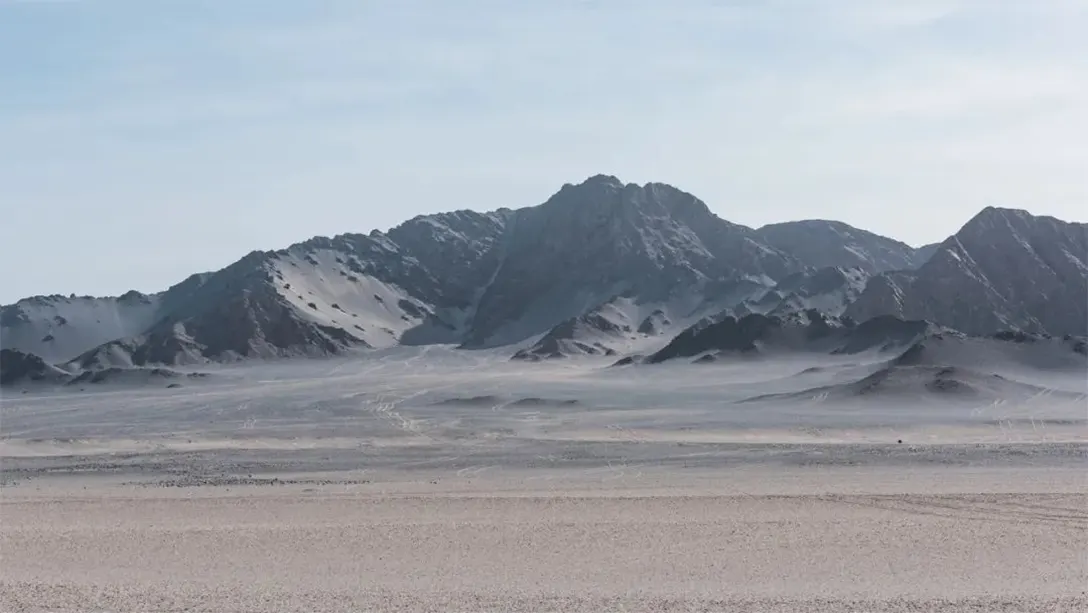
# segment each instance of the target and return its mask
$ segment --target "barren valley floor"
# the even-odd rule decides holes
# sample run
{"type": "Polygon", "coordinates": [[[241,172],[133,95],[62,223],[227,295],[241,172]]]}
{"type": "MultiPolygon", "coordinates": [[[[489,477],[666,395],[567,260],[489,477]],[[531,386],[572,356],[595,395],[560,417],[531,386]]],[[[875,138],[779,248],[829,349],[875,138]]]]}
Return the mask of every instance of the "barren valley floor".
{"type": "MultiPolygon", "coordinates": [[[[660,369],[651,381],[637,371],[571,365],[530,368],[400,356],[395,359],[223,369],[210,383],[177,389],[127,388],[4,395],[2,409],[0,517],[0,610],[7,612],[162,611],[252,612],[318,611],[1088,611],[1088,523],[1082,405],[1046,400],[973,406],[948,402],[847,406],[815,401],[753,408],[732,400],[789,386],[805,365],[660,369]]],[[[1053,380],[1046,388],[1079,392],[1068,380],[1053,380]]]]}

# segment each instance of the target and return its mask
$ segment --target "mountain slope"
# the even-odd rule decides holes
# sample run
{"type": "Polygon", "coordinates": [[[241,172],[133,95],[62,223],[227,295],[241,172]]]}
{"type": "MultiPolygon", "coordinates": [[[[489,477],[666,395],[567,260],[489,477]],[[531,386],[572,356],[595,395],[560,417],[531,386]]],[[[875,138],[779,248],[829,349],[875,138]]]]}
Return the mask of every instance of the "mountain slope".
{"type": "Polygon", "coordinates": [[[135,292],[130,292],[116,298],[45,296],[28,298],[0,308],[0,333],[4,347],[33,354],[51,362],[62,361],[107,341],[140,333],[155,321],[161,306],[160,295],[149,296],[135,292]]]}
{"type": "Polygon", "coordinates": [[[839,316],[862,293],[870,276],[864,269],[858,268],[829,267],[795,273],[781,280],[757,300],[745,302],[733,314],[760,313],[774,315],[786,315],[814,309],[828,315],[839,316]]]}
{"type": "Polygon", "coordinates": [[[0,348],[0,386],[14,385],[18,383],[35,382],[58,383],[64,382],[69,377],[68,373],[46,362],[39,356],[17,350],[0,348]]]}
{"type": "Polygon", "coordinates": [[[859,325],[848,318],[831,317],[814,309],[786,316],[770,316],[752,313],[741,318],[730,316],[705,320],[684,330],[662,349],[648,357],[646,361],[652,364],[679,358],[702,356],[706,360],[725,354],[756,355],[771,353],[795,353],[854,354],[872,350],[889,351],[898,348],[906,348],[927,335],[951,333],[924,321],[906,321],[890,316],[874,318],[859,325]]]}
{"type": "Polygon", "coordinates": [[[923,262],[926,255],[925,248],[919,250],[899,241],[856,228],[842,222],[822,220],[805,220],[766,225],[756,230],[755,235],[758,240],[803,262],[809,266],[817,268],[833,267],[858,268],[870,274],[874,274],[886,271],[915,268],[923,262]]]}
{"type": "Polygon", "coordinates": [[[964,401],[979,407],[999,403],[1004,406],[1042,402],[1082,406],[1086,398],[1083,375],[1088,364],[1083,339],[1060,339],[1007,332],[988,337],[973,337],[938,331],[930,331],[916,337],[915,341],[905,348],[900,346],[891,357],[864,369],[851,368],[840,371],[844,378],[835,383],[782,393],[774,393],[749,398],[744,402],[848,402],[905,401],[913,404],[928,398],[942,403],[964,401]],[[1066,383],[1080,379],[1080,383],[1065,389],[1038,385],[1029,381],[1039,381],[1041,373],[1074,375],[1066,383]]]}
{"type": "Polygon", "coordinates": [[[824,316],[861,321],[880,315],[930,321],[977,335],[1008,328],[1056,334],[1086,333],[1086,227],[1014,211],[987,209],[943,244],[917,249],[835,221],[809,221],[773,225],[755,230],[717,218],[697,197],[662,183],[625,184],[613,176],[597,175],[577,185],[568,184],[539,206],[485,213],[461,211],[416,217],[388,231],[314,238],[277,251],[252,253],[219,271],[195,275],[156,295],[130,293],[117,298],[40,297],[23,300],[0,310],[0,347],[39,355],[48,363],[72,362],[73,367],[99,368],[196,363],[208,360],[332,355],[357,348],[439,343],[478,348],[529,342],[521,356],[532,359],[581,353],[642,352],[662,347],[676,331],[706,317],[708,324],[755,314],[786,320],[816,310],[824,316]]]}
{"type": "Polygon", "coordinates": [[[702,313],[706,303],[693,304],[682,300],[662,303],[641,304],[631,296],[619,296],[582,314],[563,321],[551,329],[532,345],[515,353],[513,359],[533,361],[561,358],[579,355],[612,355],[659,348],[677,331],[688,325],[702,313]]]}
{"type": "Polygon", "coordinates": [[[271,265],[276,256],[254,251],[234,264],[207,277],[161,319],[141,334],[109,342],[78,356],[72,364],[82,368],[128,367],[152,364],[189,364],[207,360],[232,360],[242,358],[265,358],[299,354],[328,355],[347,347],[362,344],[362,339],[308,318],[276,291],[277,270],[271,265]]]}
{"type": "Polygon", "coordinates": [[[882,313],[915,319],[925,319],[975,335],[983,335],[1009,328],[1058,335],[1085,335],[1088,331],[1088,225],[1064,222],[1050,217],[1038,217],[1019,210],[986,208],[937,248],[924,265],[912,273],[890,273],[873,279],[862,294],[845,312],[859,321],[882,313]]]}
{"type": "Polygon", "coordinates": [[[932,243],[921,246],[915,249],[914,260],[911,267],[913,269],[919,268],[927,262],[940,247],[942,243],[932,243]]]}
{"type": "Polygon", "coordinates": [[[679,292],[699,293],[712,280],[738,275],[774,280],[804,268],[796,259],[757,241],[751,229],[720,220],[696,197],[664,184],[625,185],[614,177],[596,176],[577,186],[567,185],[542,205],[517,211],[505,241],[505,256],[495,276],[482,295],[464,345],[468,347],[502,346],[544,331],[566,319],[577,316],[619,294],[637,295],[641,302],[664,302],[679,292]]]}
{"type": "Polygon", "coordinates": [[[575,355],[614,355],[618,352],[609,345],[619,344],[634,337],[635,333],[630,320],[624,312],[611,304],[606,304],[587,313],[565,320],[550,330],[538,341],[529,348],[516,352],[512,359],[531,361],[568,357],[575,355]]]}
{"type": "MultiPolygon", "coordinates": [[[[71,343],[67,354],[56,353],[56,362],[74,358],[74,365],[85,368],[127,367],[154,364],[184,364],[212,360],[334,354],[355,347],[382,347],[404,342],[453,342],[474,304],[481,280],[491,276],[497,261],[493,253],[508,213],[500,212],[489,214],[458,212],[411,220],[389,232],[408,245],[417,245],[413,254],[381,232],[312,239],[277,252],[254,252],[221,271],[192,277],[163,293],[146,299],[153,304],[143,318],[130,317],[123,328],[88,327],[97,337],[92,345],[71,343]]],[[[10,337],[5,327],[5,346],[10,337]]]]}

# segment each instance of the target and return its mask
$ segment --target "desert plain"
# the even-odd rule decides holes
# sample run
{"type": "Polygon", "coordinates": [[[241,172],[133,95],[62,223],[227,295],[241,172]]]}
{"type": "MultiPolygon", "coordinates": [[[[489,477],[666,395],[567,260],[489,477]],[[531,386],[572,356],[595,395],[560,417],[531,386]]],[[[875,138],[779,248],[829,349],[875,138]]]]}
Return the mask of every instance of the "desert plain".
{"type": "Polygon", "coordinates": [[[1085,465],[1085,381],[1072,375],[1004,372],[1002,376],[1040,391],[1029,396],[1002,393],[934,396],[904,388],[850,401],[834,394],[836,382],[854,380],[864,361],[740,360],[726,364],[615,367],[592,358],[532,364],[510,362],[503,353],[428,347],[381,350],[346,358],[214,366],[177,387],[130,381],[69,389],[5,390],[0,405],[0,610],[7,612],[162,611],[1032,611],[1088,611],[1088,498],[1085,465]]]}

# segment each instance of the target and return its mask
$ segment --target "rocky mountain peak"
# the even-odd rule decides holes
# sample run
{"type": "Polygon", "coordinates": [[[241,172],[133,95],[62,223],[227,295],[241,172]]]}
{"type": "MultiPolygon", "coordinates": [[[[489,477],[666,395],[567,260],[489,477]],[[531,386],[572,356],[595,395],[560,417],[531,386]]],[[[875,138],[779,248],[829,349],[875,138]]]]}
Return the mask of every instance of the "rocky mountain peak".
{"type": "Polygon", "coordinates": [[[601,175],[575,186],[566,186],[540,206],[517,210],[504,242],[505,248],[502,263],[480,300],[466,345],[485,346],[514,342],[546,330],[622,292],[632,292],[645,300],[666,300],[677,291],[699,292],[709,281],[743,274],[772,280],[803,268],[799,262],[782,252],[755,241],[750,229],[721,220],[693,195],[662,183],[624,184],[615,178],[601,175]]]}
{"type": "Polygon", "coordinates": [[[1000,329],[1013,329],[1036,333],[1084,335],[1088,327],[1088,226],[1030,214],[1022,210],[988,207],[969,220],[958,232],[939,245],[913,277],[871,284],[848,312],[869,316],[888,313],[926,319],[972,334],[989,334],[1000,329]]]}
{"type": "MultiPolygon", "coordinates": [[[[1012,240],[1022,243],[1047,236],[1064,235],[1075,242],[1079,241],[1088,230],[1088,224],[1066,222],[1050,216],[1036,216],[1025,210],[994,207],[985,208],[965,223],[954,236],[964,243],[974,246],[979,242],[992,242],[996,240],[1012,240]]],[[[1083,259],[1084,253],[1075,254],[1083,259]]]]}
{"type": "Polygon", "coordinates": [[[47,363],[39,356],[12,349],[4,348],[0,350],[0,386],[9,385],[22,382],[39,381],[61,381],[67,373],[47,363]]]}
{"type": "Polygon", "coordinates": [[[624,183],[614,175],[596,175],[577,185],[567,184],[540,206],[523,209],[521,213],[538,208],[541,212],[576,216],[579,223],[591,223],[605,221],[638,223],[647,218],[670,218],[684,223],[701,222],[711,219],[718,223],[729,223],[714,216],[706,204],[691,194],[664,183],[648,183],[641,186],[635,183],[624,183]]]}
{"type": "Polygon", "coordinates": [[[595,207],[606,206],[619,200],[618,196],[625,189],[625,184],[615,176],[600,174],[590,177],[578,184],[567,183],[540,206],[542,208],[556,207],[573,208],[595,207]]]}
{"type": "Polygon", "coordinates": [[[591,186],[610,187],[618,189],[622,189],[625,185],[617,176],[600,173],[589,177],[580,184],[580,186],[591,186]]]}
{"type": "Polygon", "coordinates": [[[810,311],[862,321],[880,315],[935,322],[978,335],[1005,329],[1035,333],[1082,335],[1088,322],[1088,226],[996,207],[984,209],[946,241],[919,249],[837,221],[814,219],[750,228],[721,219],[698,197],[665,183],[628,184],[611,175],[599,174],[562,188],[538,206],[482,212],[463,210],[417,216],[389,230],[313,238],[277,251],[256,251],[217,272],[194,275],[159,294],[127,293],[116,298],[37,297],[0,308],[3,346],[39,356],[48,364],[73,360],[105,366],[337,353],[357,347],[449,343],[475,348],[540,340],[538,355],[589,353],[639,346],[712,314],[732,315],[761,325],[773,317],[785,322],[810,311]]]}
{"type": "Polygon", "coordinates": [[[756,236],[768,245],[793,254],[809,266],[820,268],[835,266],[844,266],[860,268],[871,274],[892,270],[914,269],[929,255],[902,242],[859,229],[838,221],[812,219],[766,225],[755,231],[756,236]]]}

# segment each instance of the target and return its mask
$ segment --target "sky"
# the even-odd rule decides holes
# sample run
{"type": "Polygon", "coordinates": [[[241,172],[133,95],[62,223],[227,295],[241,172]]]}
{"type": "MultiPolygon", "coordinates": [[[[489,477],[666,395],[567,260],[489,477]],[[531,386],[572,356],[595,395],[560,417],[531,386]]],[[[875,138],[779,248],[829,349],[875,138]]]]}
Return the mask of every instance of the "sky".
{"type": "Polygon", "coordinates": [[[34,294],[111,294],[162,290],[193,272],[219,269],[255,249],[276,249],[315,236],[385,229],[418,214],[468,208],[480,210],[538,205],[562,186],[603,172],[633,183],[666,182],[699,196],[722,218],[751,226],[804,218],[836,219],[917,245],[944,239],[985,206],[1006,206],[1083,222],[1088,213],[1088,0],[619,0],[607,2],[470,0],[362,2],[351,0],[0,0],[0,304],[34,294]]]}

